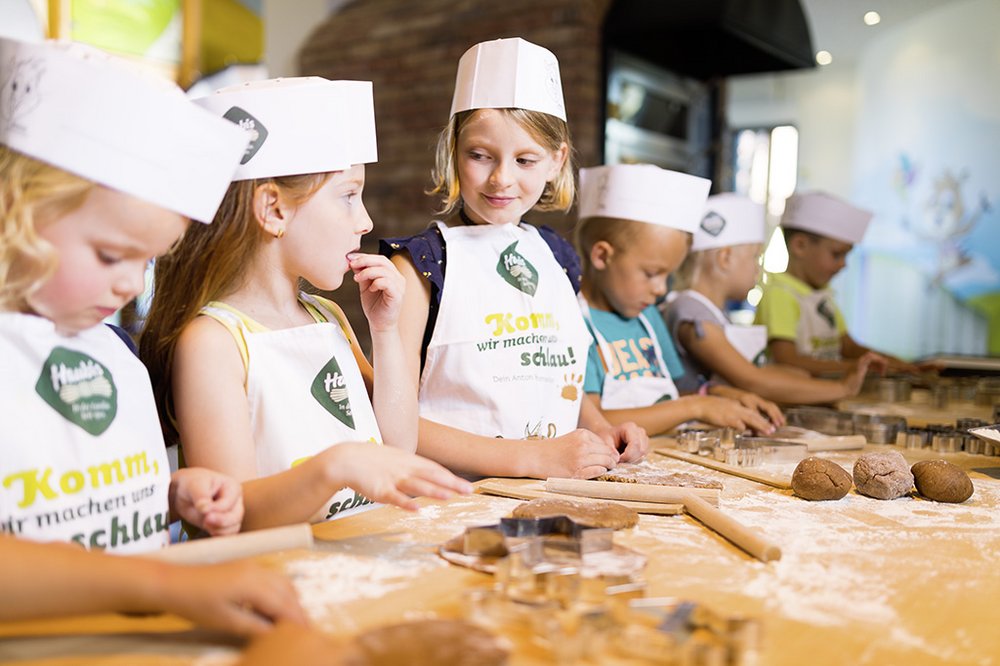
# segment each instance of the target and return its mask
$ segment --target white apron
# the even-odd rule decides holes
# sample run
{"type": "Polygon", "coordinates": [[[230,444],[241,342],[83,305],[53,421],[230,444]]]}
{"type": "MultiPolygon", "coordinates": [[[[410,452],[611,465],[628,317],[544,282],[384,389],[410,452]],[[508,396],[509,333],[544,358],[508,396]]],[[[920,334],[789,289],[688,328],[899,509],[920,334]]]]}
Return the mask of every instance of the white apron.
{"type": "Polygon", "coordinates": [[[679,394],[662,354],[662,350],[655,333],[648,319],[641,312],[638,317],[651,340],[662,376],[635,377],[630,379],[619,379],[613,376],[614,368],[614,353],[611,347],[593,321],[589,305],[581,294],[579,298],[579,305],[596,343],[605,367],[605,376],[601,393],[601,408],[606,409],[626,409],[647,407],[655,404],[667,396],[672,400],[677,399],[679,394]]]}
{"type": "Polygon", "coordinates": [[[695,290],[685,290],[683,293],[699,301],[712,312],[717,324],[722,327],[727,340],[743,357],[755,365],[760,365],[763,361],[767,346],[767,327],[762,325],[752,325],[748,326],[732,324],[723,312],[711,300],[701,293],[695,290]]]}
{"type": "Polygon", "coordinates": [[[89,549],[129,553],[154,551],[169,544],[169,468],[147,370],[119,337],[106,326],[99,325],[72,336],[60,335],[49,320],[30,315],[0,313],[0,411],[3,427],[0,461],[0,532],[37,541],[75,542],[89,549]]]}
{"type": "MultiPolygon", "coordinates": [[[[286,471],[332,445],[349,441],[370,441],[379,446],[382,440],[368,393],[349,342],[335,314],[309,295],[301,294],[299,299],[326,321],[287,329],[269,330],[224,304],[214,303],[202,309],[202,313],[212,317],[227,327],[233,334],[238,346],[244,347],[247,374],[246,389],[256,453],[257,474],[262,477],[286,471]]],[[[313,521],[338,518],[376,506],[371,501],[350,488],[344,488],[335,494],[313,521]]]]}
{"type": "Polygon", "coordinates": [[[420,417],[484,436],[513,438],[562,436],[578,427],[583,384],[590,338],[577,306],[572,285],[546,242],[533,227],[507,224],[450,227],[438,222],[446,244],[448,257],[441,303],[433,333],[429,342],[419,391],[420,417]]]}
{"type": "Polygon", "coordinates": [[[841,360],[841,336],[837,328],[835,315],[836,309],[831,291],[819,290],[804,294],[788,290],[797,299],[800,309],[799,321],[796,330],[796,345],[798,353],[822,360],[841,360]]]}

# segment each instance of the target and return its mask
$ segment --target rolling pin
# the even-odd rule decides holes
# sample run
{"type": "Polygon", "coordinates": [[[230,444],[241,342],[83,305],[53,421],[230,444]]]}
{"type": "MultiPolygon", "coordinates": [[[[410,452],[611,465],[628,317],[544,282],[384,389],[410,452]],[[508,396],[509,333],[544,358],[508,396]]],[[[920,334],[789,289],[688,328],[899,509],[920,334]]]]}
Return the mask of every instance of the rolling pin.
{"type": "Polygon", "coordinates": [[[170,546],[161,550],[140,555],[176,564],[205,564],[233,560],[281,550],[297,548],[310,548],[313,543],[313,534],[311,526],[305,523],[259,530],[232,535],[193,540],[170,546]]]}
{"type": "Polygon", "coordinates": [[[693,517],[703,524],[727,539],[751,555],[764,562],[781,559],[781,551],[779,547],[771,543],[744,525],[733,519],[695,495],[689,494],[684,501],[685,510],[693,517]]]}
{"type": "Polygon", "coordinates": [[[594,481],[560,478],[550,478],[545,481],[544,488],[549,492],[602,499],[625,500],[671,504],[681,503],[690,495],[696,496],[707,502],[717,503],[720,491],[713,488],[698,488],[600,481],[594,481]]]}

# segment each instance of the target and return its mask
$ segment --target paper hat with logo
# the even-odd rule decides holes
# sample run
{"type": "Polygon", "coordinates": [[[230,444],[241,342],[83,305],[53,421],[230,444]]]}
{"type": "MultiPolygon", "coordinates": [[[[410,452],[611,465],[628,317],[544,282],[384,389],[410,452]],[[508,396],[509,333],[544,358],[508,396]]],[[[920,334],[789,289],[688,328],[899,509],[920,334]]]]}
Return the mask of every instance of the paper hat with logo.
{"type": "Polygon", "coordinates": [[[377,162],[377,153],[372,83],[367,81],[332,81],[319,77],[297,77],[250,82],[221,89],[210,95],[196,99],[195,103],[242,127],[251,138],[233,181],[346,170],[354,165],[377,162]]]}
{"type": "Polygon", "coordinates": [[[78,44],[47,42],[29,44],[0,37],[0,142],[16,151],[92,181],[202,222],[211,222],[247,142],[245,135],[193,105],[173,83],[96,49],[78,44]]]}
{"type": "Polygon", "coordinates": [[[763,243],[765,236],[765,222],[764,207],[745,196],[733,193],[723,193],[709,197],[700,223],[694,234],[691,248],[692,252],[737,245],[763,243]]]}
{"type": "Polygon", "coordinates": [[[590,167],[580,170],[580,191],[579,218],[604,217],[624,219],[660,225],[694,233],[700,222],[711,184],[710,180],[645,164],[590,167]]]}
{"type": "Polygon", "coordinates": [[[781,220],[781,226],[786,229],[798,229],[851,244],[856,244],[862,240],[873,214],[869,211],[858,208],[839,198],[824,192],[795,193],[786,200],[785,210],[781,220]]]}
{"type": "Polygon", "coordinates": [[[450,116],[465,110],[491,108],[516,108],[541,112],[566,120],[558,60],[549,50],[520,38],[510,38],[479,43],[465,52],[459,62],[450,116]]]}

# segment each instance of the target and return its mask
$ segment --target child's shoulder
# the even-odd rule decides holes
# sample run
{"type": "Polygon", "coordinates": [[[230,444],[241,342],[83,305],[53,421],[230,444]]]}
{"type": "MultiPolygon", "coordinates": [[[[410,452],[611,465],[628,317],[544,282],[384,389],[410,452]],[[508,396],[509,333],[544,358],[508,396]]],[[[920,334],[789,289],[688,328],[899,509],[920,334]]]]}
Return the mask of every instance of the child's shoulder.
{"type": "Polygon", "coordinates": [[[388,257],[405,250],[414,258],[429,254],[440,255],[446,243],[443,236],[437,224],[432,223],[429,227],[414,235],[400,237],[379,239],[379,253],[388,257]]]}

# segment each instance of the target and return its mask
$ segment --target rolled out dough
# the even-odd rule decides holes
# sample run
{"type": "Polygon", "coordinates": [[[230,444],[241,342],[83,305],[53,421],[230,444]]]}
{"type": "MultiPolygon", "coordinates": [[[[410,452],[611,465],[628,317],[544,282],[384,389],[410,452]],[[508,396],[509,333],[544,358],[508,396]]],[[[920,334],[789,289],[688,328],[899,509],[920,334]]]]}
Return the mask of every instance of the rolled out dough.
{"type": "Polygon", "coordinates": [[[597,501],[576,501],[553,498],[540,498],[525,503],[515,508],[511,515],[516,518],[541,518],[564,515],[578,523],[594,527],[620,529],[633,527],[638,523],[639,515],[635,510],[613,502],[597,501]]]}

